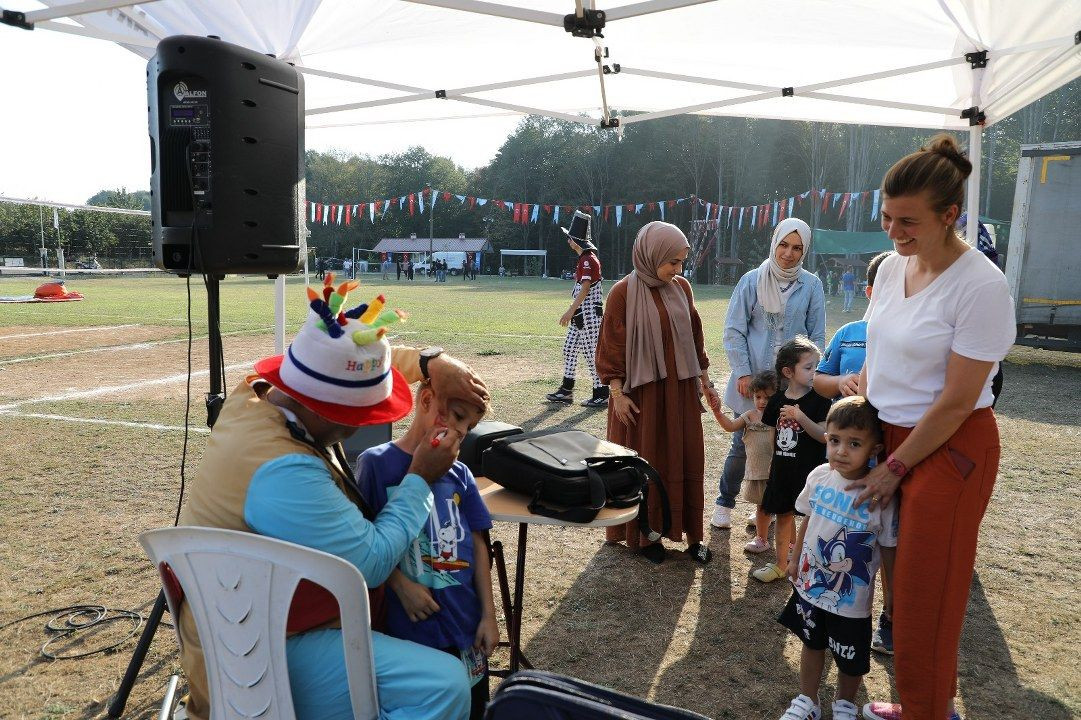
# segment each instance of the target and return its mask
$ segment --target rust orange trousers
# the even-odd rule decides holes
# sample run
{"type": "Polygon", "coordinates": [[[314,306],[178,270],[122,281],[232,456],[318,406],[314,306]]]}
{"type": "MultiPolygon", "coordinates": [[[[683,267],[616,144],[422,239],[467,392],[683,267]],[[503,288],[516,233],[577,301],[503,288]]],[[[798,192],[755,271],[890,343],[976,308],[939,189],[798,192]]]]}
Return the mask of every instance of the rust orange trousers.
{"type": "MultiPolygon", "coordinates": [[[[894,578],[894,610],[895,680],[905,720],[946,720],[950,699],[956,695],[958,650],[974,567],[979,528],[996,480],[1000,454],[1000,440],[995,416],[990,407],[974,411],[945,444],[912,469],[902,482],[899,531],[894,578]]],[[[886,452],[894,451],[912,430],[884,423],[886,452]]]]}

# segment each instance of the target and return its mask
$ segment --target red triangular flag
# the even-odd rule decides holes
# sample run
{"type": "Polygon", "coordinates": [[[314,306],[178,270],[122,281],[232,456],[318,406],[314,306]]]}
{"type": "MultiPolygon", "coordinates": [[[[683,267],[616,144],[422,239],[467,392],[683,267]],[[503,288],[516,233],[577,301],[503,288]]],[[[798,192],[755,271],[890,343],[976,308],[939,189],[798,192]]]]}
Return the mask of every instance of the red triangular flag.
{"type": "Polygon", "coordinates": [[[851,196],[851,193],[845,192],[842,198],[842,202],[838,217],[839,219],[843,217],[851,196]]]}
{"type": "Polygon", "coordinates": [[[321,222],[323,214],[323,205],[320,203],[316,203],[316,222],[321,222]]]}
{"type": "Polygon", "coordinates": [[[415,210],[415,193],[410,193],[408,197],[409,213],[413,217],[415,210]]]}
{"type": "Polygon", "coordinates": [[[345,208],[345,213],[344,222],[346,226],[351,226],[351,219],[353,211],[353,206],[348,204],[345,208]]]}
{"type": "Polygon", "coordinates": [[[513,210],[513,221],[516,225],[520,223],[521,209],[519,203],[514,203],[513,210]]]}
{"type": "Polygon", "coordinates": [[[445,202],[449,201],[451,197],[451,193],[446,191],[445,190],[442,194],[442,200],[445,202]]]}
{"type": "Polygon", "coordinates": [[[608,221],[609,213],[611,206],[607,205],[606,204],[603,208],[603,217],[604,221],[608,221]]]}
{"type": "Polygon", "coordinates": [[[825,212],[827,209],[829,201],[829,192],[822,192],[822,201],[821,212],[825,212]]]}
{"type": "Polygon", "coordinates": [[[550,204],[544,204],[543,207],[545,213],[550,214],[552,213],[553,206],[550,204]]]}
{"type": "Polygon", "coordinates": [[[667,207],[670,208],[674,208],[676,204],[676,200],[668,200],[667,203],[667,207]]]}
{"type": "Polygon", "coordinates": [[[648,205],[648,210],[651,211],[655,211],[656,207],[656,202],[649,202],[648,205]]]}
{"type": "Polygon", "coordinates": [[[470,196],[468,196],[467,199],[469,203],[471,209],[475,208],[476,202],[476,197],[470,196]]]}

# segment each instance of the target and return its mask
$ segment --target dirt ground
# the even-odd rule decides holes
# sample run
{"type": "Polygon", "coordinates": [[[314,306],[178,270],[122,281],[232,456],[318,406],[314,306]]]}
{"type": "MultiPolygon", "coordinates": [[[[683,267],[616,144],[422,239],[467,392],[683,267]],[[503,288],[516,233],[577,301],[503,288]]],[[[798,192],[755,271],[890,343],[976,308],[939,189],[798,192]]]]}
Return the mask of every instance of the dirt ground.
{"type": "MultiPolygon", "coordinates": [[[[44,630],[45,617],[2,627],[25,614],[85,603],[146,612],[157,593],[157,580],[135,538],[144,529],[172,524],[180,485],[178,469],[182,434],[186,340],[181,329],[116,320],[131,327],[70,333],[71,328],[0,324],[0,718],[101,718],[134,648],[130,620],[54,643],[53,649],[75,652],[122,641],[114,652],[78,660],[48,661],[38,651],[51,635],[44,630]]],[[[702,568],[673,549],[664,565],[653,566],[621,547],[603,544],[603,531],[535,526],[530,530],[523,638],[525,653],[537,667],[566,673],[718,718],[776,718],[796,691],[799,645],[772,620],[789,594],[783,584],[760,585],[748,575],[761,561],[743,554],[744,528],[707,531],[715,561],[702,568]]],[[[1081,513],[1081,409],[1081,364],[1073,357],[1018,348],[1006,366],[1005,394],[997,409],[1005,449],[995,494],[985,520],[961,651],[959,704],[966,717],[1066,719],[1081,716],[1081,611],[1071,591],[1079,585],[1075,553],[1081,513]]],[[[445,345],[482,370],[494,392],[493,417],[533,429],[574,426],[603,435],[604,414],[577,407],[550,407],[540,400],[559,380],[559,340],[549,338],[532,348],[472,355],[467,339],[445,345]]],[[[172,631],[164,626],[156,636],[124,717],[154,718],[169,677],[179,670],[172,631]]],[[[241,332],[224,343],[228,382],[234,385],[271,344],[269,335],[241,332]]],[[[895,698],[891,662],[876,655],[860,700],[895,698]]],[[[707,426],[707,505],[729,443],[727,435],[711,424],[707,426]]],[[[205,375],[195,375],[191,427],[202,431],[205,375]]],[[[493,537],[503,543],[513,568],[517,528],[497,524],[493,537]]],[[[189,469],[197,464],[207,435],[193,432],[187,456],[189,469]]],[[[205,369],[206,341],[193,344],[194,370],[205,369]]],[[[724,377],[723,353],[714,351],[715,375],[724,377]]],[[[741,503],[735,516],[742,519],[751,508],[741,503]]]]}

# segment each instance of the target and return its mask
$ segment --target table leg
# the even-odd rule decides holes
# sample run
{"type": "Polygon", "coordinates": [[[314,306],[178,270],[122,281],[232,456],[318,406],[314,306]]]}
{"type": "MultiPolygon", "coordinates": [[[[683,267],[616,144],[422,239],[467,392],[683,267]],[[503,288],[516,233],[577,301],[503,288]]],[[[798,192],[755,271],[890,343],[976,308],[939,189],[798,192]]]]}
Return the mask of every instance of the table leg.
{"type": "Polygon", "coordinates": [[[506,618],[508,637],[510,636],[512,625],[512,618],[511,595],[502,544],[500,541],[495,541],[492,545],[492,552],[496,567],[497,580],[499,588],[504,616],[506,618]]]}
{"type": "Polygon", "coordinates": [[[520,523],[515,572],[515,581],[512,604],[513,622],[513,629],[507,629],[511,636],[510,661],[510,672],[513,673],[519,670],[522,658],[520,642],[523,607],[524,583],[528,527],[528,523],[520,523]]]}

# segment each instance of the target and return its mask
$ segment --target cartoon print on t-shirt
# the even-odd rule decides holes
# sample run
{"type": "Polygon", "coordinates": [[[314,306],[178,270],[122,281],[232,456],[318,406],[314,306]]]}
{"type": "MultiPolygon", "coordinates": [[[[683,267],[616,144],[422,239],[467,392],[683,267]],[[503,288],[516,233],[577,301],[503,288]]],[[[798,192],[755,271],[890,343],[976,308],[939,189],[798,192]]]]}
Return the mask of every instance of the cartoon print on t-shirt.
{"type": "Polygon", "coordinates": [[[830,539],[817,538],[817,549],[804,546],[803,561],[800,574],[805,578],[802,589],[822,607],[834,613],[839,605],[851,605],[855,599],[855,588],[856,582],[865,586],[870,583],[869,565],[872,561],[875,539],[875,533],[842,528],[830,539]]]}
{"type": "MultiPolygon", "coordinates": [[[[399,569],[411,580],[427,587],[435,589],[462,585],[452,574],[469,567],[470,563],[457,557],[458,545],[467,537],[461,523],[459,504],[462,498],[456,491],[451,498],[444,498],[445,517],[440,517],[438,500],[434,503],[426,525],[416,536],[399,564],[399,569]]],[[[388,490],[388,501],[399,488],[391,486],[388,490]]]]}
{"type": "Polygon", "coordinates": [[[776,441],[776,445],[780,452],[778,454],[788,457],[795,457],[795,449],[798,444],[800,434],[804,432],[802,427],[797,421],[790,419],[779,419],[776,426],[777,430],[776,441]]]}

